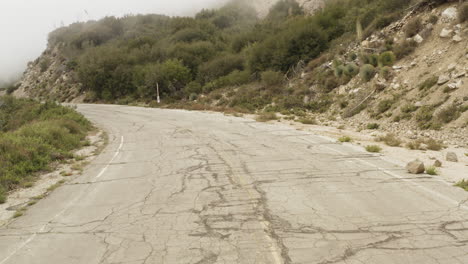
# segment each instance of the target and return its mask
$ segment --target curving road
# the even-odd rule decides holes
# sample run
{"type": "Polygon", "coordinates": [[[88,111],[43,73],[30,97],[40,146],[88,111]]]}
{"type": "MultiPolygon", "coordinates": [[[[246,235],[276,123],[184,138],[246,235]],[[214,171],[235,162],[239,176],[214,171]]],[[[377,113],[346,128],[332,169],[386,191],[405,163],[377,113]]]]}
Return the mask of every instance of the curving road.
{"type": "Polygon", "coordinates": [[[110,143],[104,152],[87,167],[83,175],[58,189],[7,226],[0,228],[0,264],[35,264],[186,263],[197,264],[220,263],[321,263],[420,263],[425,264],[468,263],[468,194],[433,177],[408,175],[403,169],[350,145],[336,143],[328,139],[279,125],[270,125],[218,114],[104,105],[79,105],[78,110],[110,133],[110,143]]]}

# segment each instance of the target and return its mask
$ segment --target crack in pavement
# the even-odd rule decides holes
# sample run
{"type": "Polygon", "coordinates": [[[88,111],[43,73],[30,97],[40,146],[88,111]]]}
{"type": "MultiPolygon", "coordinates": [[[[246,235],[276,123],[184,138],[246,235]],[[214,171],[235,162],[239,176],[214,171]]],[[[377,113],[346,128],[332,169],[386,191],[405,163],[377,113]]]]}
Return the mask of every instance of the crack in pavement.
{"type": "MultiPolygon", "coordinates": [[[[43,263],[84,263],[88,264],[143,263],[237,264],[272,263],[408,263],[408,258],[413,263],[468,263],[468,215],[464,207],[468,200],[465,194],[430,177],[409,176],[402,169],[384,162],[378,156],[360,152],[306,133],[214,114],[130,107],[85,105],[78,108],[109,130],[116,143],[121,133],[126,140],[118,160],[108,163],[96,160],[85,173],[83,180],[68,184],[31,208],[24,217],[18,218],[0,229],[0,245],[0,259],[34,235],[34,240],[3,264],[31,264],[31,256],[43,263]],[[441,193],[457,202],[451,203],[413,187],[410,182],[441,193]],[[54,206],[70,202],[79,192],[83,193],[74,205],[57,217],[54,206]],[[94,180],[86,173],[95,172],[104,165],[113,165],[100,179],[94,180]]],[[[103,155],[112,156],[113,152],[106,151],[103,155]]]]}

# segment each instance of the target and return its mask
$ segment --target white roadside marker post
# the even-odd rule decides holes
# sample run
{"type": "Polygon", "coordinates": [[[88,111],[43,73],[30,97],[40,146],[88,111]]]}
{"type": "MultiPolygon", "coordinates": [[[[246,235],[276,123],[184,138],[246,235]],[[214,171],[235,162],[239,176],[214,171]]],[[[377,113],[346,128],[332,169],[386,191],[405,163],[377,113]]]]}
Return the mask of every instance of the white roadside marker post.
{"type": "Polygon", "coordinates": [[[160,102],[159,87],[159,83],[157,83],[157,101],[158,105],[160,102]]]}

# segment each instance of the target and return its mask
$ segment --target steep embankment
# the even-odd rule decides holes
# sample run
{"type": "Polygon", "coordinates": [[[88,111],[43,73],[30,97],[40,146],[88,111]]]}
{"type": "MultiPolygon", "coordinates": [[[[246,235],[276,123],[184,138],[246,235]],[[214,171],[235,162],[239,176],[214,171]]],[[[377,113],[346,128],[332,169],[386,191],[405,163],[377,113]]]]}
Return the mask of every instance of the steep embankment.
{"type": "MultiPolygon", "coordinates": [[[[347,71],[355,65],[369,64],[373,66],[371,75],[375,75],[369,82],[363,81],[363,71],[336,88],[333,93],[334,99],[329,109],[318,118],[330,124],[343,125],[365,130],[371,128],[368,124],[377,123],[381,130],[399,135],[408,140],[415,140],[422,137],[431,138],[466,147],[468,143],[468,73],[468,30],[466,22],[462,23],[457,17],[457,4],[434,7],[424,6],[415,10],[400,20],[381,30],[377,31],[360,43],[353,43],[330,60],[321,65],[325,68],[329,68],[342,78],[348,78],[347,71]],[[383,67],[382,60],[390,45],[396,56],[396,62],[383,67]],[[341,114],[336,118],[336,112],[341,114]]],[[[305,71],[297,81],[296,85],[308,85],[315,95],[304,96],[304,101],[310,101],[323,95],[316,83],[317,73],[324,71],[315,68],[310,71],[305,71]]]]}
{"type": "MultiPolygon", "coordinates": [[[[121,19],[107,18],[97,22],[83,23],[60,29],[51,34],[50,47],[40,58],[30,65],[15,95],[69,101],[82,101],[155,105],[156,87],[160,88],[164,106],[242,112],[280,112],[283,119],[338,126],[346,126],[380,135],[374,128],[416,141],[430,138],[461,145],[467,145],[468,99],[467,74],[467,5],[452,1],[433,0],[413,1],[411,5],[401,0],[371,1],[364,6],[357,0],[330,1],[322,12],[306,16],[300,6],[321,4],[317,1],[301,1],[299,5],[292,1],[281,1],[272,7],[264,19],[259,20],[255,15],[270,5],[269,1],[254,2],[258,11],[253,11],[244,5],[231,4],[218,10],[206,10],[197,14],[195,18],[171,18],[163,16],[138,16],[121,19]]],[[[413,142],[415,148],[424,148],[427,143],[413,142]]]]}
{"type": "Polygon", "coordinates": [[[67,65],[68,59],[62,54],[59,46],[49,46],[42,54],[39,58],[34,61],[29,63],[21,81],[17,86],[17,90],[13,91],[13,95],[17,97],[23,97],[39,99],[50,99],[62,102],[82,102],[85,96],[81,83],[77,80],[76,73],[67,65]]]}

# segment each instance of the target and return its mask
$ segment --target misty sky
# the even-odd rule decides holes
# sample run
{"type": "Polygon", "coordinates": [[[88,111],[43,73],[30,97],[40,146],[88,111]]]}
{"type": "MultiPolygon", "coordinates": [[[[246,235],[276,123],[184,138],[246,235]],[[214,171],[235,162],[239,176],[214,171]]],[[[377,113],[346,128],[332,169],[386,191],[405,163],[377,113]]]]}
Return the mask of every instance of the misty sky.
{"type": "Polygon", "coordinates": [[[225,0],[0,0],[0,82],[11,78],[15,75],[22,73],[26,67],[27,62],[36,59],[46,47],[48,33],[62,24],[67,25],[74,22],[101,18],[108,15],[121,16],[127,14],[135,14],[154,13],[170,15],[185,15],[192,14],[204,7],[212,7],[225,0]]]}

